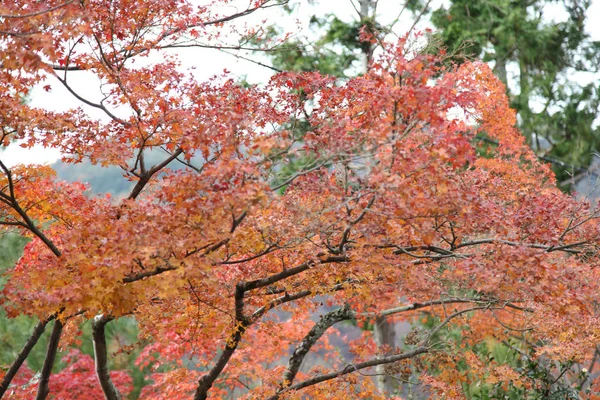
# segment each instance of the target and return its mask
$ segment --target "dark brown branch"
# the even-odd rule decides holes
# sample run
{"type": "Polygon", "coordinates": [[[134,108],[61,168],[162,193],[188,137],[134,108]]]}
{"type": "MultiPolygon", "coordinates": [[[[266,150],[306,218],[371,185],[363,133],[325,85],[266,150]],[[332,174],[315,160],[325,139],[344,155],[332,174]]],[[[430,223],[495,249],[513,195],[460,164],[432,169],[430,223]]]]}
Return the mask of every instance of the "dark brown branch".
{"type": "MultiPolygon", "coordinates": [[[[259,308],[252,314],[251,319],[254,322],[263,315],[270,310],[282,304],[300,299],[316,293],[312,290],[305,290],[297,293],[291,294],[285,293],[284,295],[277,298],[268,303],[267,305],[259,308]]],[[[344,289],[344,284],[337,284],[331,288],[326,291],[327,293],[336,291],[344,289]]]]}
{"type": "Polygon", "coordinates": [[[296,173],[289,178],[283,182],[275,186],[271,187],[271,190],[274,191],[278,190],[288,185],[298,178],[304,175],[308,174],[317,170],[323,167],[328,161],[329,160],[326,160],[321,163],[317,164],[312,167],[305,170],[302,170],[296,173]]]}
{"type": "Polygon", "coordinates": [[[56,71],[83,71],[88,70],[85,68],[81,68],[83,67],[73,65],[69,66],[64,66],[53,64],[52,64],[48,66],[56,71]]]}
{"type": "Polygon", "coordinates": [[[134,200],[141,192],[146,185],[152,177],[152,176],[165,167],[183,153],[183,149],[179,148],[174,152],[167,158],[160,163],[154,166],[149,170],[141,174],[140,178],[127,199],[134,200]]]}
{"type": "MultiPolygon", "coordinates": [[[[285,374],[278,393],[285,391],[285,389],[291,386],[296,375],[300,368],[303,361],[311,347],[316,343],[329,327],[340,321],[354,319],[357,315],[354,311],[346,307],[343,307],[326,314],[315,324],[311,330],[305,337],[299,347],[297,347],[289,361],[289,367],[285,374]]],[[[368,313],[360,315],[383,317],[402,312],[410,311],[435,305],[457,303],[462,303],[479,302],[479,299],[461,299],[454,298],[450,299],[444,299],[421,303],[414,303],[406,306],[389,309],[378,313],[368,313]]],[[[446,320],[433,330],[430,336],[432,336],[451,319],[465,312],[461,311],[450,316],[447,322],[446,320]]],[[[475,307],[471,309],[489,308],[489,301],[485,307],[475,307]]]]}
{"type": "Polygon", "coordinates": [[[201,24],[205,26],[213,25],[217,25],[226,22],[249,15],[262,8],[268,8],[267,4],[272,0],[265,0],[260,4],[253,8],[249,8],[241,12],[234,14],[218,19],[210,21],[204,22],[201,24]]]}
{"type": "Polygon", "coordinates": [[[270,310],[279,305],[309,296],[314,293],[309,290],[305,290],[294,294],[290,295],[286,293],[286,294],[275,299],[265,306],[261,307],[254,312],[251,317],[252,321],[256,321],[258,319],[270,310]]]}
{"type": "Polygon", "coordinates": [[[422,345],[428,344],[436,333],[438,332],[445,326],[453,319],[457,317],[472,311],[481,310],[497,309],[501,309],[503,307],[492,307],[491,304],[487,304],[487,305],[471,307],[463,310],[457,311],[451,314],[443,321],[430,331],[426,339],[422,343],[422,345]]]}
{"type": "MultiPolygon", "coordinates": [[[[207,374],[200,379],[195,393],[194,400],[203,400],[207,398],[208,392],[225,367],[234,353],[244,334],[248,327],[267,311],[266,307],[262,312],[259,308],[256,318],[250,318],[245,315],[244,308],[244,301],[245,293],[249,291],[267,286],[286,278],[302,272],[316,264],[311,261],[303,264],[297,267],[269,277],[248,282],[241,282],[237,283],[234,297],[235,301],[235,313],[236,325],[233,331],[230,335],[225,347],[214,365],[207,374]]],[[[331,257],[320,262],[322,263],[340,261],[347,261],[347,257],[331,257]]],[[[298,298],[302,297],[305,294],[301,294],[298,298]]]]}
{"type": "Polygon", "coordinates": [[[199,383],[194,396],[194,400],[203,400],[207,399],[208,393],[214,382],[216,380],[227,364],[229,360],[235,351],[242,337],[243,331],[245,331],[245,327],[239,326],[227,342],[227,343],[223,351],[219,357],[216,363],[210,371],[199,380],[199,383]]]}
{"type": "Polygon", "coordinates": [[[271,285],[277,282],[305,271],[317,265],[317,263],[323,264],[337,262],[348,262],[349,258],[345,256],[331,256],[318,261],[308,261],[296,267],[285,270],[277,274],[272,275],[268,277],[259,279],[245,283],[245,290],[247,291],[271,285]]]}
{"type": "Polygon", "coordinates": [[[398,248],[394,252],[394,254],[405,254],[412,255],[409,253],[416,251],[428,251],[442,255],[450,255],[454,254],[450,251],[437,246],[427,245],[420,246],[408,246],[410,247],[392,246],[398,248]]]}
{"type": "Polygon", "coordinates": [[[27,225],[24,223],[20,221],[0,221],[0,225],[9,226],[17,226],[25,228],[27,228],[27,225]]]}
{"type": "Polygon", "coordinates": [[[274,71],[278,73],[282,73],[286,71],[284,71],[275,67],[260,62],[235,53],[224,50],[221,47],[219,50],[224,53],[228,54],[239,59],[241,59],[247,61],[274,71]]]}
{"type": "Polygon", "coordinates": [[[175,270],[177,267],[173,266],[169,266],[167,267],[159,267],[153,270],[149,271],[147,271],[123,278],[123,283],[130,283],[138,281],[143,279],[149,277],[155,276],[163,273],[164,272],[175,270]]]}
{"type": "Polygon", "coordinates": [[[59,319],[56,319],[48,343],[46,355],[41,373],[36,400],[45,400],[49,393],[49,381],[51,372],[56,356],[61,334],[62,334],[63,324],[59,319]]]}
{"type": "Polygon", "coordinates": [[[194,396],[194,400],[205,400],[208,396],[208,392],[225,367],[237,348],[247,328],[252,322],[244,316],[244,295],[245,291],[243,282],[236,284],[235,299],[235,309],[236,325],[216,363],[207,374],[200,379],[194,396]]]}
{"type": "Polygon", "coordinates": [[[443,299],[430,301],[421,303],[419,302],[414,303],[403,306],[393,308],[380,311],[381,312],[368,313],[360,314],[363,316],[375,317],[379,316],[383,317],[404,312],[416,310],[423,308],[430,307],[434,305],[440,305],[462,303],[473,303],[482,302],[486,301],[481,299],[455,298],[451,298],[447,299],[443,299]]]}
{"type": "MultiPolygon", "coordinates": [[[[42,368],[36,400],[44,400],[47,396],[49,392],[48,385],[52,367],[54,363],[59,342],[62,331],[63,324],[58,318],[55,322],[48,344],[45,361],[42,368]]],[[[60,257],[62,253],[54,244],[35,224],[19,204],[16,198],[14,188],[14,184],[11,171],[0,160],[0,167],[6,176],[8,181],[11,207],[20,215],[28,229],[40,239],[53,253],[56,257],[60,257]]],[[[48,319],[42,327],[38,324],[23,350],[11,368],[15,368],[13,375],[14,376],[23,363],[24,359],[19,361],[21,356],[27,357],[27,355],[45,329],[45,326],[50,319],[48,319]]],[[[6,382],[10,383],[11,378],[6,382]]]]}
{"type": "Polygon", "coordinates": [[[95,358],[95,363],[96,373],[106,399],[109,400],[121,400],[121,396],[118,390],[115,386],[110,376],[107,364],[108,364],[107,348],[106,344],[105,329],[106,324],[112,320],[112,318],[100,315],[94,318],[92,322],[93,335],[93,343],[95,358]]]}
{"type": "Polygon", "coordinates": [[[269,245],[266,249],[252,256],[243,259],[227,261],[220,262],[219,264],[226,265],[236,264],[248,262],[264,256],[267,254],[271,253],[280,248],[276,245],[269,245]]]}
{"type": "Polygon", "coordinates": [[[247,215],[247,211],[244,211],[238,218],[233,217],[232,226],[230,230],[230,232],[232,235],[246,217],[247,215]]]}
{"type": "MultiPolygon", "coordinates": [[[[268,4],[273,0],[266,0],[256,6],[237,13],[209,21],[205,21],[171,29],[162,33],[154,40],[153,47],[157,46],[166,39],[185,31],[195,28],[222,24],[251,14],[258,10],[268,8],[274,6],[282,6],[288,1],[278,2],[270,6],[268,4]]],[[[150,49],[146,47],[137,50],[129,52],[128,57],[129,58],[133,57],[150,49]]],[[[177,44],[175,43],[161,45],[160,48],[165,48],[177,46],[177,44]]]]}
{"type": "Polygon", "coordinates": [[[7,178],[9,190],[9,196],[5,195],[9,201],[11,206],[21,217],[29,230],[39,238],[57,257],[61,257],[61,252],[54,244],[35,224],[27,214],[25,210],[22,209],[17,200],[15,195],[13,178],[12,177],[12,173],[1,160],[0,163],[0,167],[7,178]]]}
{"type": "Polygon", "coordinates": [[[351,221],[350,222],[344,231],[342,235],[342,239],[340,241],[336,254],[343,254],[345,246],[348,242],[350,234],[352,228],[362,220],[365,216],[367,212],[373,204],[375,200],[376,196],[373,196],[369,201],[367,205],[358,216],[358,217],[351,221]]]}
{"type": "MultiPolygon", "coordinates": [[[[457,245],[452,245],[450,249],[445,249],[437,246],[427,245],[422,245],[403,247],[396,245],[384,245],[379,247],[384,248],[396,248],[393,253],[398,255],[405,254],[411,257],[419,259],[429,259],[425,262],[437,261],[453,257],[460,258],[464,258],[473,256],[473,254],[465,254],[457,253],[453,251],[461,248],[481,245],[486,244],[501,244],[514,247],[519,246],[543,250],[549,252],[561,251],[572,254],[577,254],[582,252],[574,248],[588,244],[590,241],[583,241],[561,245],[548,245],[533,243],[523,243],[494,238],[485,238],[461,243],[457,245]],[[415,251],[425,251],[430,253],[422,254],[416,254],[415,251]]],[[[422,264],[422,261],[417,262],[422,264]]]]}
{"type": "Polygon", "coordinates": [[[46,325],[55,317],[53,316],[45,320],[38,322],[23,348],[14,361],[4,377],[0,386],[0,398],[3,397],[11,382],[14,377],[43,333],[44,333],[46,325]]]}
{"type": "MultiPolygon", "coordinates": [[[[160,267],[155,268],[155,269],[127,276],[121,281],[124,283],[132,283],[143,279],[149,277],[155,276],[161,274],[165,272],[174,270],[179,267],[172,265],[166,261],[166,266],[160,267]]],[[[207,255],[217,250],[228,242],[230,240],[227,238],[216,243],[207,245],[200,248],[189,251],[185,254],[185,257],[189,257],[198,252],[204,250],[204,255],[207,255]]],[[[137,260],[137,262],[141,267],[142,265],[140,260],[137,260]]]]}
{"type": "Polygon", "coordinates": [[[41,33],[42,32],[38,30],[34,31],[19,32],[15,31],[2,31],[4,30],[0,31],[0,35],[18,37],[22,37],[29,36],[41,33]]]}
{"type": "Polygon", "coordinates": [[[412,33],[413,30],[418,23],[422,17],[426,12],[431,2],[431,0],[428,0],[421,9],[414,20],[412,25],[409,30],[408,29],[407,35],[412,33]]]}
{"type": "MultiPolygon", "coordinates": [[[[284,381],[277,393],[267,400],[277,400],[281,394],[293,390],[298,390],[363,369],[380,365],[387,364],[414,357],[429,351],[432,338],[438,332],[453,319],[466,313],[478,310],[499,309],[503,307],[493,307],[490,302],[481,306],[477,306],[455,312],[450,315],[433,329],[429,333],[416,349],[403,353],[354,364],[348,364],[344,369],[326,374],[319,375],[296,384],[292,384],[293,379],[299,368],[302,360],[308,350],[304,346],[311,345],[317,342],[312,340],[313,329],[317,333],[321,332],[317,327],[321,322],[317,323],[305,338],[302,344],[296,350],[290,359],[290,366],[284,377],[284,381]]],[[[441,299],[426,303],[416,303],[403,307],[383,311],[378,315],[386,315],[444,303],[441,299]]],[[[343,313],[339,309],[326,315],[328,315],[338,312],[343,315],[339,316],[338,322],[345,319],[351,319],[356,317],[356,313],[349,309],[347,313],[343,313]]],[[[477,299],[468,300],[466,299],[454,299],[445,301],[448,303],[454,301],[458,303],[467,302],[478,302],[477,299]]],[[[329,320],[323,322],[322,327],[328,327],[334,324],[328,324],[329,320]]],[[[325,330],[321,331],[322,336],[325,330]]]]}
{"type": "Polygon", "coordinates": [[[58,74],[54,74],[55,78],[60,81],[67,90],[76,98],[80,101],[89,106],[95,108],[102,110],[103,112],[113,120],[125,126],[131,126],[131,123],[128,122],[119,118],[115,115],[102,104],[95,103],[84,98],[72,89],[65,79],[61,78],[58,74]]]}

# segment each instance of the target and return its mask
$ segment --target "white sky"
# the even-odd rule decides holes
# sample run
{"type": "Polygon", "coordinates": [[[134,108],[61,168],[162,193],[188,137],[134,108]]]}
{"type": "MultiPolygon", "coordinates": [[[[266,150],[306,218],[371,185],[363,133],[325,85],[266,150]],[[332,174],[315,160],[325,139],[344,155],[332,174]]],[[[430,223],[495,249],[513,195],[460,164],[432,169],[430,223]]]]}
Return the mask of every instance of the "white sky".
{"type": "MultiPolygon", "coordinates": [[[[255,83],[264,82],[272,75],[272,71],[245,60],[212,49],[188,49],[176,51],[184,68],[195,67],[195,75],[200,79],[206,79],[217,74],[221,74],[225,68],[236,76],[246,76],[249,82],[255,83]]],[[[343,20],[353,20],[356,14],[349,0],[320,1],[317,7],[304,3],[293,17],[299,20],[299,27],[293,19],[282,16],[275,7],[252,15],[253,22],[259,24],[263,19],[276,20],[279,25],[289,24],[289,29],[297,31],[299,35],[308,34],[308,21],[311,15],[333,13],[343,20]]],[[[32,105],[39,106],[56,111],[64,111],[81,106],[93,117],[106,118],[101,111],[82,104],[72,96],[56,81],[49,78],[48,82],[52,87],[51,93],[47,93],[40,87],[35,87],[30,96],[32,105]]],[[[8,167],[20,163],[51,163],[61,157],[57,150],[38,147],[29,150],[13,144],[0,153],[0,158],[8,167]]],[[[93,101],[101,99],[97,79],[89,72],[69,72],[70,85],[93,101]]],[[[396,18],[403,3],[396,0],[380,0],[378,8],[378,21],[385,26],[396,18]]],[[[594,40],[600,40],[600,25],[596,21],[600,20],[600,0],[593,0],[588,12],[586,29],[594,40]]],[[[557,22],[565,19],[559,6],[547,5],[545,13],[547,17],[557,22]]],[[[396,25],[396,33],[401,34],[409,29],[413,22],[408,14],[396,25]]],[[[415,29],[429,28],[427,19],[423,18],[415,29]]],[[[436,9],[443,4],[443,0],[434,0],[431,4],[432,9],[436,9]]],[[[598,79],[598,76],[588,77],[582,75],[581,80],[598,79]]],[[[257,59],[256,55],[249,58],[257,59]]]]}

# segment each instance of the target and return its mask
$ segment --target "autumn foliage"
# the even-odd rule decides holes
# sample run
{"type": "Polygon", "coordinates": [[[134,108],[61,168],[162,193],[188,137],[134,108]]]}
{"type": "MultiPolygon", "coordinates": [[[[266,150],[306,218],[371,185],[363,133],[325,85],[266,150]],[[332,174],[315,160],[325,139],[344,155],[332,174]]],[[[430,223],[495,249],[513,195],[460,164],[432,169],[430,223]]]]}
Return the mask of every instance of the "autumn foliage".
{"type": "MultiPolygon", "coordinates": [[[[82,321],[93,325],[96,360],[71,351],[67,369],[31,380],[25,365],[13,380],[6,365],[2,391],[26,398],[49,389],[49,398],[103,398],[116,399],[132,390],[125,370],[108,373],[104,327],[122,316],[136,317],[143,349],[137,364],[153,369],[141,398],[317,398],[385,398],[367,372],[380,363],[392,374],[418,373],[424,391],[439,397],[461,398],[461,384],[477,377],[513,385],[535,385],[508,366],[495,367],[479,359],[468,347],[492,338],[498,342],[521,338],[524,351],[535,358],[588,364],[600,336],[598,250],[599,227],[595,209],[557,190],[553,174],[525,145],[502,86],[485,64],[474,62],[454,67],[441,51],[435,55],[409,50],[406,41],[381,44],[382,52],[365,75],[343,82],[317,73],[279,73],[263,86],[243,86],[227,75],[203,81],[179,65],[172,47],[216,45],[222,36],[255,33],[253,26],[240,28],[242,18],[273,2],[254,0],[247,10],[233,15],[222,0],[203,7],[182,0],[4,2],[0,7],[1,60],[0,105],[3,144],[10,151],[13,139],[59,149],[75,167],[83,158],[104,166],[119,166],[134,188],[126,199],[90,195],[86,184],[60,182],[48,166],[20,165],[10,169],[1,163],[0,225],[32,238],[0,295],[1,304],[10,316],[33,315],[44,325],[57,319],[51,334],[57,345],[66,348],[75,340],[82,321]],[[375,347],[369,325],[376,316],[420,325],[425,310],[434,325],[404,340],[404,347],[385,352],[375,347]],[[62,113],[36,108],[21,100],[36,85],[65,86],[83,107],[62,113]],[[349,345],[354,359],[339,358],[329,335],[341,321],[353,321],[364,329],[349,345]],[[83,70],[101,81],[101,102],[83,88],[71,86],[69,77],[83,70]],[[328,353],[328,359],[311,369],[300,367],[307,356],[319,349],[328,353]],[[439,342],[440,332],[462,330],[462,343],[439,342]],[[164,155],[158,164],[146,162],[150,150],[164,155]],[[498,146],[482,145],[481,137],[496,141],[498,146]],[[90,109],[101,110],[103,118],[92,117],[90,109]],[[61,382],[72,386],[67,395],[61,382]]],[[[55,360],[49,345],[47,363],[55,360]]]]}

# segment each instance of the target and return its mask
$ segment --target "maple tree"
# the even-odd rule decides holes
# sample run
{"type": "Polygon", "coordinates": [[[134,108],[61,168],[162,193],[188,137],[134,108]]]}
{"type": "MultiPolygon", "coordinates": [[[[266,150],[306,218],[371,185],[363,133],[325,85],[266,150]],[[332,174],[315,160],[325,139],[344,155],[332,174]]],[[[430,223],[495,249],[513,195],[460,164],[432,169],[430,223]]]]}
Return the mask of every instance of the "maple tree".
{"type": "MultiPolygon", "coordinates": [[[[10,270],[0,299],[7,316],[33,315],[40,321],[14,362],[3,371],[0,394],[20,398],[64,398],[80,392],[87,397],[121,398],[132,389],[127,371],[110,371],[105,329],[121,317],[135,317],[144,347],[136,363],[153,371],[141,398],[224,398],[229,396],[261,398],[385,398],[370,378],[368,369],[385,364],[387,373],[401,377],[415,372],[431,395],[459,398],[474,375],[495,383],[527,388],[533,384],[514,369],[482,362],[465,344],[516,339],[536,356],[559,362],[589,363],[598,337],[598,211],[558,190],[552,171],[525,145],[502,85],[485,64],[474,62],[452,67],[441,54],[420,54],[403,39],[396,44],[382,43],[382,55],[374,58],[367,74],[344,81],[314,72],[276,74],[265,86],[242,86],[226,75],[203,81],[181,68],[170,48],[185,47],[240,47],[249,36],[261,35],[258,27],[240,25],[239,19],[280,2],[258,0],[232,15],[225,0],[201,6],[181,0],[163,1],[97,0],[74,2],[19,2],[1,5],[2,64],[0,90],[3,147],[15,146],[13,139],[60,149],[67,162],[118,166],[135,186],[125,199],[91,195],[86,184],[58,181],[50,167],[31,165],[6,166],[1,161],[0,224],[31,239],[18,263],[10,270]],[[408,334],[401,349],[377,349],[369,329],[348,343],[354,359],[342,360],[329,335],[342,320],[366,326],[375,318],[420,322],[426,311],[430,319],[426,330],[408,334]],[[83,106],[63,113],[24,104],[21,98],[37,85],[63,85],[83,106]],[[92,326],[95,360],[74,351],[67,353],[66,369],[51,375],[58,347],[68,348],[77,338],[84,320],[92,326]],[[36,377],[22,364],[51,320],[53,324],[42,369],[36,377]],[[95,101],[68,79],[75,70],[96,75],[103,100],[95,101]],[[311,352],[327,351],[327,361],[309,369],[302,368],[311,352]],[[500,144],[482,154],[475,137],[483,133],[500,144]],[[280,172],[299,158],[307,161],[282,181],[280,172]],[[147,155],[150,150],[161,150],[164,158],[150,165],[147,155]],[[462,340],[452,342],[444,332],[459,328],[462,340]],[[308,129],[296,127],[309,108],[308,129]],[[102,111],[105,118],[91,117],[89,107],[102,111]],[[231,37],[240,42],[223,45],[231,37]]],[[[374,40],[365,29],[361,40],[374,40]]]]}

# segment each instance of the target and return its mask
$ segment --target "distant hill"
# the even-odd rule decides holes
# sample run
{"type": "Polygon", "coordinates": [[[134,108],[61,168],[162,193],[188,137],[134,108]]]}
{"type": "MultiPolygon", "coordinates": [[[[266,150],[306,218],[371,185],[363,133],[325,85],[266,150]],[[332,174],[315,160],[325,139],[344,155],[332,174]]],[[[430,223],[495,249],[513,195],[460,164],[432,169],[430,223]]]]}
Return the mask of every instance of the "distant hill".
{"type": "Polygon", "coordinates": [[[57,162],[51,165],[56,171],[59,179],[71,182],[79,181],[89,184],[93,194],[101,194],[110,193],[113,197],[118,198],[127,196],[133,186],[134,182],[129,182],[124,175],[124,171],[118,167],[113,166],[109,167],[102,167],[98,165],[93,165],[87,160],[76,165],[61,162],[57,162]]]}
{"type": "MultiPolygon", "coordinates": [[[[115,166],[103,167],[99,165],[94,165],[86,159],[80,163],[76,164],[70,164],[59,161],[51,165],[55,170],[59,179],[71,182],[77,181],[86,183],[90,185],[92,193],[98,195],[108,193],[115,198],[121,198],[125,197],[129,194],[135,183],[127,179],[124,171],[120,168],[115,166]]],[[[165,153],[161,151],[148,151],[145,156],[146,164],[149,166],[159,163],[165,159],[165,153]]],[[[183,164],[177,162],[173,162],[168,166],[172,169],[180,169],[185,168],[183,164]]]]}

